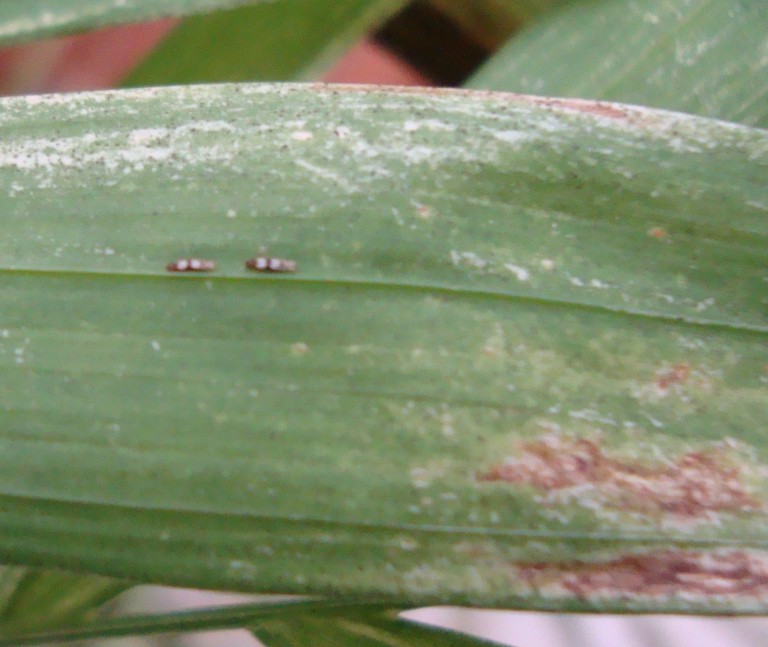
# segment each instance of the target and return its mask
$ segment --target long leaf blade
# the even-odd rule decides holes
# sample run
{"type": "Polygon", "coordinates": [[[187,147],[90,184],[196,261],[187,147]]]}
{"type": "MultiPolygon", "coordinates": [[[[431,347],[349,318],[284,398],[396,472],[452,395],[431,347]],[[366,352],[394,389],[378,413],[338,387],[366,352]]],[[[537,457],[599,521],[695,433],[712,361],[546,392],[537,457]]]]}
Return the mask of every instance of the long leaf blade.
{"type": "Polygon", "coordinates": [[[21,3],[14,0],[0,0],[0,43],[5,44],[116,24],[140,21],[169,16],[183,16],[252,4],[263,0],[25,0],[21,3]]]}
{"type": "Polygon", "coordinates": [[[580,97],[632,103],[677,110],[763,127],[768,126],[766,91],[768,87],[768,5],[760,0],[697,0],[685,3],[668,3],[663,0],[635,3],[630,0],[599,0],[590,2],[566,3],[511,39],[506,47],[493,57],[470,82],[470,87],[556,96],[580,97]]]}
{"type": "Polygon", "coordinates": [[[266,618],[258,622],[252,632],[269,647],[298,647],[309,644],[319,647],[476,647],[498,645],[498,643],[486,641],[455,632],[440,629],[400,619],[394,610],[371,607],[361,605],[338,609],[293,612],[289,608],[283,615],[266,618]]]}
{"type": "Polygon", "coordinates": [[[325,3],[314,0],[281,0],[280,2],[259,4],[231,11],[190,18],[174,31],[139,67],[126,82],[127,86],[231,81],[266,80],[282,81],[290,79],[307,78],[323,69],[357,38],[397,9],[401,3],[396,0],[329,0],[325,3]]]}
{"type": "Polygon", "coordinates": [[[406,605],[434,601],[542,608],[761,612],[764,550],[764,423],[766,419],[765,187],[767,134],[690,117],[619,106],[456,92],[407,92],[304,86],[219,86],[4,101],[0,178],[9,191],[3,202],[3,358],[0,553],[5,560],[85,569],[137,579],[208,587],[329,593],[340,599],[382,595],[406,605]],[[242,267],[261,247],[300,266],[296,275],[259,275],[242,267]],[[192,276],[167,273],[166,263],[189,255],[218,261],[216,274],[192,276]]]}

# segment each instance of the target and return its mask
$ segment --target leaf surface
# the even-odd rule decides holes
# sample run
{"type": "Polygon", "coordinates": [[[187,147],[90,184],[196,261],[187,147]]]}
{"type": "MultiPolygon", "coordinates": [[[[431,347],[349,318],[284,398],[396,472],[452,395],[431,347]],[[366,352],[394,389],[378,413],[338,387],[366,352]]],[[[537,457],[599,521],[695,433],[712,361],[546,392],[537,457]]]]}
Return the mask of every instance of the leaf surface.
{"type": "Polygon", "coordinates": [[[0,115],[0,213],[3,219],[0,337],[0,556],[4,561],[81,569],[138,580],[205,587],[329,594],[342,601],[384,597],[403,606],[434,602],[555,609],[765,612],[765,430],[768,413],[766,267],[768,136],[762,131],[646,109],[498,94],[315,86],[242,85],[181,88],[3,100],[0,115]],[[297,262],[295,275],[246,271],[243,262],[260,254],[297,262]],[[170,273],[165,266],[179,258],[213,259],[218,268],[211,274],[170,273]]]}
{"type": "Polygon", "coordinates": [[[264,0],[22,0],[0,0],[0,43],[5,44],[110,25],[147,20],[168,16],[183,16],[252,4],[264,0]]]}
{"type": "Polygon", "coordinates": [[[760,0],[695,0],[684,3],[655,0],[639,3],[629,0],[590,0],[583,2],[564,3],[513,37],[501,51],[491,58],[469,83],[469,87],[554,96],[578,97],[633,103],[676,110],[763,127],[768,127],[768,4],[760,0]]]}
{"type": "Polygon", "coordinates": [[[301,610],[294,612],[288,608],[283,615],[265,618],[256,624],[253,633],[269,647],[298,647],[310,644],[320,647],[490,647],[499,643],[482,640],[458,633],[408,621],[397,617],[397,611],[374,607],[353,606],[339,609],[301,610]]]}
{"type": "Polygon", "coordinates": [[[177,28],[139,67],[125,83],[129,86],[192,83],[207,81],[283,80],[314,76],[325,70],[341,53],[367,30],[396,10],[402,2],[395,0],[283,0],[273,3],[262,3],[233,10],[190,18],[177,28]]]}
{"type": "Polygon", "coordinates": [[[556,5],[559,0],[430,0],[430,2],[450,17],[471,37],[480,44],[492,49],[497,48],[518,28],[556,5]]]}
{"type": "Polygon", "coordinates": [[[497,644],[467,636],[453,631],[443,630],[398,618],[396,609],[374,604],[344,605],[328,601],[276,600],[268,602],[201,609],[154,615],[133,615],[97,621],[82,627],[42,633],[17,635],[11,638],[0,637],[0,646],[11,645],[18,646],[80,641],[96,638],[106,639],[123,637],[239,628],[252,626],[255,633],[273,647],[302,644],[364,645],[369,647],[407,645],[411,647],[422,645],[438,645],[446,647],[478,647],[497,644]]]}

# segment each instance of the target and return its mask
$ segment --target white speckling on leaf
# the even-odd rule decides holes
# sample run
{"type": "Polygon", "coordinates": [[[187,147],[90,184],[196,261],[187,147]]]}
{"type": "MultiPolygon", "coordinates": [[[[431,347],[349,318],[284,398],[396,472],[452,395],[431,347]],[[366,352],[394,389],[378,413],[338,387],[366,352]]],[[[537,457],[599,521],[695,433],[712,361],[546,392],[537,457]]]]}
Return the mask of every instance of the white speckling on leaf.
{"type": "Polygon", "coordinates": [[[517,279],[522,282],[528,281],[530,278],[530,272],[526,269],[520,266],[510,263],[505,263],[504,267],[516,276],[517,279]]]}
{"type": "Polygon", "coordinates": [[[701,312],[706,310],[715,304],[716,302],[714,298],[709,298],[697,303],[695,307],[696,311],[701,312]]]}
{"type": "Polygon", "coordinates": [[[592,422],[596,422],[612,426],[618,426],[619,424],[616,420],[608,416],[602,415],[597,411],[593,409],[585,409],[581,410],[574,410],[568,411],[568,416],[574,419],[592,422]]]}
{"type": "Polygon", "coordinates": [[[451,260],[454,265],[464,265],[479,269],[483,269],[488,266],[489,262],[485,259],[482,258],[473,252],[460,252],[455,250],[451,250],[450,253],[451,260]]]}
{"type": "Polygon", "coordinates": [[[664,427],[664,423],[653,416],[649,414],[645,413],[641,414],[650,422],[653,427],[658,428],[662,428],[664,427]]]}
{"type": "Polygon", "coordinates": [[[404,122],[403,129],[407,132],[415,132],[421,129],[424,129],[432,131],[456,131],[456,125],[448,123],[435,119],[426,119],[424,120],[407,120],[404,122]]]}

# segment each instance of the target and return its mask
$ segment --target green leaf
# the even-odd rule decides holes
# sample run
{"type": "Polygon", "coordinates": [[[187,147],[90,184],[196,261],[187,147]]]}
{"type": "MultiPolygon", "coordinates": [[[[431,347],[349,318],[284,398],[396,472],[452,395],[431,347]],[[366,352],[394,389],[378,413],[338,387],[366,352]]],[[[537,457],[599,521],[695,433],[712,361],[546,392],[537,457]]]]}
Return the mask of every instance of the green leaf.
{"type": "Polygon", "coordinates": [[[125,583],[103,577],[75,575],[70,573],[51,571],[33,571],[18,567],[0,567],[0,634],[5,635],[34,630],[38,631],[85,621],[95,616],[97,608],[128,587],[125,583]]]}
{"type": "Polygon", "coordinates": [[[498,644],[450,631],[419,624],[398,618],[397,611],[374,607],[353,606],[339,609],[301,609],[293,612],[288,608],[284,614],[259,621],[253,633],[269,647],[299,647],[312,644],[321,647],[478,647],[498,644]]]}
{"type": "Polygon", "coordinates": [[[211,81],[278,80],[314,76],[320,72],[360,35],[394,11],[403,3],[398,0],[283,0],[275,3],[264,4],[188,19],[167,38],[131,76],[125,85],[133,86],[211,81]]]}
{"type": "Polygon", "coordinates": [[[38,633],[26,633],[9,636],[5,634],[0,637],[0,647],[45,644],[137,636],[144,636],[168,633],[181,633],[205,630],[211,631],[244,627],[266,617],[280,616],[286,613],[295,613],[296,609],[327,610],[333,612],[338,605],[328,602],[275,599],[254,604],[233,605],[150,615],[129,615],[121,617],[102,619],[83,626],[38,633]]]}
{"type": "Polygon", "coordinates": [[[22,0],[0,0],[0,43],[5,44],[116,24],[146,20],[169,16],[183,16],[252,4],[264,0],[22,0]]]}
{"type": "Polygon", "coordinates": [[[364,645],[393,647],[401,644],[417,647],[421,645],[438,645],[448,647],[469,647],[495,644],[450,631],[437,629],[398,618],[396,610],[380,605],[342,605],[328,601],[275,600],[258,604],[248,604],[143,616],[129,616],[98,621],[86,626],[61,631],[0,637],[0,647],[7,645],[19,646],[145,635],[239,628],[255,625],[255,632],[272,647],[300,644],[364,645]]]}
{"type": "Polygon", "coordinates": [[[768,4],[761,0],[695,0],[684,3],[655,0],[639,3],[628,0],[591,0],[584,2],[564,3],[561,9],[549,13],[510,40],[507,46],[490,60],[469,83],[474,88],[505,90],[543,95],[577,97],[634,103],[676,110],[764,127],[768,127],[768,4]]]}
{"type": "Polygon", "coordinates": [[[428,0],[434,5],[448,15],[458,24],[476,41],[490,49],[495,49],[523,24],[528,22],[556,5],[559,0],[428,0]]]}
{"type": "Polygon", "coordinates": [[[768,417],[766,310],[768,135],[763,131],[648,109],[482,93],[241,84],[3,100],[0,112],[0,213],[3,219],[0,337],[0,559],[68,568],[139,580],[217,588],[329,594],[341,602],[383,597],[399,606],[436,602],[547,609],[765,612],[765,421],[768,417]],[[261,253],[298,262],[296,274],[262,274],[246,271],[243,262],[261,253]],[[166,264],[184,256],[215,260],[218,271],[207,275],[166,272],[166,264]]]}

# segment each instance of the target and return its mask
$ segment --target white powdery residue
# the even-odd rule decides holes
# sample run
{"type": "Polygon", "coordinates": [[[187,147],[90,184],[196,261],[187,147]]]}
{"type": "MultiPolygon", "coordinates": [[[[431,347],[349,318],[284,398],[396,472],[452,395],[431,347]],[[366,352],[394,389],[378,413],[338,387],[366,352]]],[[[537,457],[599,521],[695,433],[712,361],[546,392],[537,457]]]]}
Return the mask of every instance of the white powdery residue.
{"type": "Polygon", "coordinates": [[[515,275],[518,280],[522,282],[528,281],[530,278],[530,272],[526,269],[520,266],[515,265],[510,263],[505,263],[504,267],[515,275]]]}
{"type": "Polygon", "coordinates": [[[555,265],[554,261],[550,259],[543,259],[540,261],[540,265],[545,271],[550,271],[554,269],[555,265]]]}
{"type": "Polygon", "coordinates": [[[751,200],[746,202],[747,205],[764,211],[768,211],[768,203],[766,202],[762,202],[754,200],[751,200]]]}
{"type": "Polygon", "coordinates": [[[672,137],[667,140],[669,147],[676,152],[681,153],[703,153],[704,151],[701,147],[683,139],[678,136],[676,137],[672,137]]]}
{"type": "Polygon", "coordinates": [[[696,304],[695,311],[701,312],[706,310],[715,304],[715,298],[708,298],[696,304]]]}
{"type": "Polygon", "coordinates": [[[570,124],[559,118],[552,116],[548,116],[542,119],[540,115],[537,115],[535,122],[535,127],[544,132],[550,134],[567,131],[571,128],[570,124]]]}
{"type": "Polygon", "coordinates": [[[157,352],[161,350],[161,346],[159,342],[156,340],[152,340],[150,344],[152,349],[157,352]]]}
{"type": "Polygon", "coordinates": [[[488,261],[482,258],[473,252],[460,252],[452,249],[450,253],[452,263],[455,265],[467,265],[474,268],[483,269],[488,266],[488,261]]]}
{"type": "Polygon", "coordinates": [[[421,164],[427,161],[433,161],[437,159],[437,151],[433,148],[422,145],[407,147],[403,152],[404,158],[408,164],[421,164]]]}
{"type": "Polygon", "coordinates": [[[358,140],[352,145],[351,149],[352,153],[355,158],[365,158],[370,159],[380,157],[382,153],[380,149],[366,141],[358,140]]]}
{"type": "Polygon", "coordinates": [[[683,348],[691,350],[699,350],[705,348],[706,344],[702,339],[698,338],[691,338],[684,336],[680,336],[678,339],[678,344],[683,348]]]}
{"type": "Polygon", "coordinates": [[[296,141],[307,141],[312,140],[314,136],[312,132],[306,131],[296,131],[291,134],[291,138],[296,141]]]}
{"type": "Polygon", "coordinates": [[[613,286],[598,279],[591,279],[589,283],[590,287],[592,287],[600,289],[608,289],[613,286]]]}
{"type": "Polygon", "coordinates": [[[344,177],[329,169],[318,166],[304,160],[299,159],[295,161],[296,165],[301,167],[324,180],[334,183],[348,193],[355,193],[358,189],[344,177]]]}
{"type": "Polygon", "coordinates": [[[170,132],[167,128],[159,127],[154,128],[148,128],[136,129],[130,132],[128,136],[128,143],[133,146],[144,146],[155,142],[158,140],[169,136],[170,132]]]}
{"type": "MultiPolygon", "coordinates": [[[[53,173],[57,171],[75,168],[84,168],[90,165],[100,165],[114,173],[141,172],[148,165],[170,162],[177,153],[180,165],[189,165],[197,163],[229,160],[233,153],[227,145],[196,146],[193,141],[195,133],[230,131],[234,129],[224,121],[203,121],[185,125],[168,132],[167,146],[152,145],[162,129],[139,129],[126,134],[118,132],[98,133],[88,133],[79,136],[56,139],[40,138],[34,139],[30,138],[0,143],[0,166],[20,171],[53,173]]],[[[50,186],[52,177],[40,179],[40,185],[50,186]]]]}
{"type": "Polygon", "coordinates": [[[663,428],[664,426],[663,422],[654,417],[649,414],[645,413],[641,413],[651,424],[653,426],[656,428],[663,428]]]}
{"type": "Polygon", "coordinates": [[[575,286],[579,287],[583,287],[584,286],[584,282],[580,279],[577,277],[572,276],[569,274],[567,274],[567,277],[570,283],[575,286]]]}
{"type": "Polygon", "coordinates": [[[179,135],[186,135],[198,132],[228,132],[233,133],[238,130],[230,123],[222,120],[207,120],[205,121],[195,122],[177,127],[174,131],[174,134],[179,135]]]}
{"type": "Polygon", "coordinates": [[[493,137],[498,140],[511,144],[517,144],[529,141],[534,138],[530,132],[526,132],[515,130],[505,130],[503,131],[492,131],[493,137]]]}
{"type": "Polygon", "coordinates": [[[581,410],[574,410],[568,411],[569,417],[579,420],[583,420],[589,422],[597,422],[612,426],[619,426],[619,423],[615,420],[609,417],[601,415],[596,410],[590,409],[585,409],[581,410]]]}
{"type": "Polygon", "coordinates": [[[456,126],[436,119],[426,119],[424,120],[406,120],[404,123],[404,130],[407,132],[414,132],[423,128],[432,131],[441,131],[452,132],[456,130],[456,126]]]}

